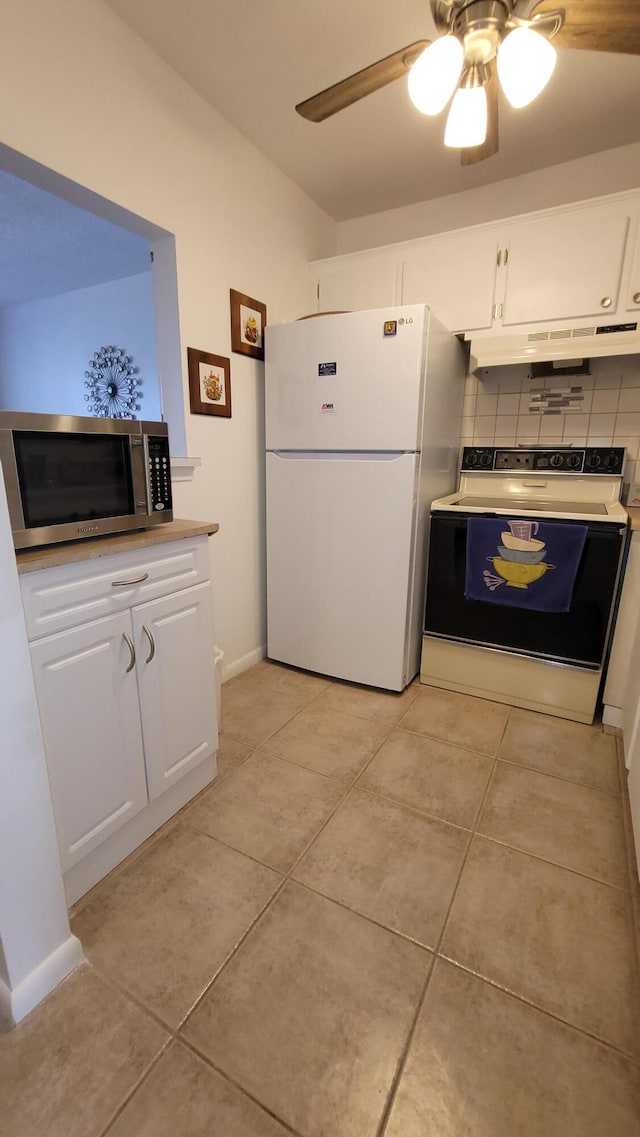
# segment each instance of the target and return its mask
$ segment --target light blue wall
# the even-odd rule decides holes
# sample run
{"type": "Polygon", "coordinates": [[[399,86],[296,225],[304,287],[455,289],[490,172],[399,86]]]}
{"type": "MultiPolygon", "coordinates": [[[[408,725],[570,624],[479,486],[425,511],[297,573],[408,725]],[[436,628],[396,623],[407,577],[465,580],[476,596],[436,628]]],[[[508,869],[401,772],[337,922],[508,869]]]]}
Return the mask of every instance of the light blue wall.
{"type": "Polygon", "coordinates": [[[104,346],[113,345],[124,349],[142,381],[139,418],[158,420],[162,418],[158,373],[151,271],[42,300],[0,308],[0,409],[76,415],[88,414],[84,374],[95,352],[104,346]]]}

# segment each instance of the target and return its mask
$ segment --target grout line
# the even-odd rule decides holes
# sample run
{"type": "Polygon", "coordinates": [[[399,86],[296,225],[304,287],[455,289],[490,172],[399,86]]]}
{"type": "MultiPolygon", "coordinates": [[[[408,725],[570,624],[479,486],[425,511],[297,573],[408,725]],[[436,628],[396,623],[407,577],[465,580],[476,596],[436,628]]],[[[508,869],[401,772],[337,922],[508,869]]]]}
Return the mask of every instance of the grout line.
{"type": "Polygon", "coordinates": [[[395,928],[356,908],[350,907],[347,903],[325,893],[303,880],[292,878],[287,882],[330,902],[345,911],[404,941],[420,949],[435,959],[435,948],[395,928]]]}
{"type": "MultiPolygon", "coordinates": [[[[455,743],[438,736],[414,729],[412,730],[405,726],[401,726],[401,720],[394,728],[412,736],[418,739],[433,742],[475,757],[488,759],[492,760],[496,757],[495,753],[484,751],[463,746],[459,743],[455,743]]],[[[434,690],[442,690],[439,688],[431,688],[434,690]]],[[[470,698],[475,698],[475,696],[467,696],[470,698]]]]}
{"type": "Polygon", "coordinates": [[[601,1045],[616,1054],[623,1057],[640,1068],[640,1054],[625,1049],[615,1043],[600,1036],[589,1030],[535,1002],[511,988],[481,973],[449,956],[439,953],[437,958],[508,996],[512,997],[525,1006],[559,1023],[601,1045]]]}
{"type": "Polygon", "coordinates": [[[136,1082],[131,1090],[115,1110],[105,1127],[101,1129],[98,1137],[105,1137],[122,1114],[131,1100],[155,1068],[163,1056],[167,1054],[173,1049],[176,1044],[175,1038],[170,1037],[159,1052],[136,1082]]]}
{"type": "Polygon", "coordinates": [[[248,852],[231,843],[228,839],[218,836],[198,827],[195,823],[185,820],[183,823],[190,831],[216,843],[233,852],[249,860],[256,865],[276,875],[286,879],[288,872],[281,868],[277,868],[272,864],[266,861],[262,860],[254,854],[248,852]]]}
{"type": "Polygon", "coordinates": [[[199,995],[183,1017],[178,1026],[176,1033],[180,1035],[184,1028],[207,996],[224,969],[236,955],[258,922],[266,914],[289,880],[284,876],[279,885],[256,915],[239,939],[233,948],[222,962],[199,995]]]}
{"type": "Polygon", "coordinates": [[[212,1069],[228,1083],[256,1105],[260,1110],[268,1115],[294,1137],[299,1137],[299,1133],[282,1118],[251,1093],[246,1087],[232,1077],[203,1052],[199,1049],[197,1045],[188,1039],[182,1037],[177,1041],[206,1064],[208,1068],[212,1069]]]}
{"type": "Polygon", "coordinates": [[[593,876],[586,872],[562,863],[540,854],[513,844],[503,839],[476,830],[474,836],[519,854],[552,866],[599,885],[610,888],[619,893],[627,895],[630,889],[625,885],[617,885],[609,881],[593,876]]]}
{"type": "MultiPolygon", "coordinates": [[[[339,784],[350,787],[354,782],[326,773],[313,767],[307,766],[293,760],[278,754],[274,750],[263,749],[263,744],[260,744],[246,759],[226,775],[225,779],[235,773],[238,769],[252,758],[259,760],[261,758],[268,758],[274,761],[280,762],[299,770],[303,770],[326,780],[334,784],[339,784]]],[[[210,783],[210,788],[215,789],[215,783],[210,783]]]]}
{"type": "Polygon", "coordinates": [[[620,793],[616,791],[610,790],[566,776],[556,773],[550,771],[542,770],[538,767],[528,765],[514,758],[498,755],[498,761],[502,762],[506,765],[512,766],[561,781],[603,794],[609,798],[620,801],[620,793]]]}
{"type": "MultiPolygon", "coordinates": [[[[393,1106],[416,1030],[419,1018],[424,1006],[437,959],[449,919],[457,894],[461,878],[469,856],[475,831],[493,776],[497,761],[494,756],[492,767],[479,803],[453,890],[437,942],[433,950],[434,960],[418,1000],[406,1041],[398,1062],[395,1073],[376,1132],[376,1137],[383,1137],[393,1106]]],[[[509,714],[507,714],[501,738],[496,747],[498,749],[509,719],[509,714]]]]}
{"type": "Polygon", "coordinates": [[[276,753],[275,750],[270,750],[266,748],[265,744],[261,744],[259,748],[255,753],[284,763],[297,769],[315,774],[335,784],[341,784],[349,788],[355,783],[355,779],[360,776],[355,774],[353,780],[343,779],[331,774],[328,774],[311,766],[305,765],[292,759],[276,753]]]}
{"type": "Polygon", "coordinates": [[[89,965],[102,982],[123,996],[148,1018],[161,1028],[172,1038],[176,1036],[177,1028],[169,1024],[137,995],[128,988],[117,978],[109,972],[103,971],[101,967],[88,960],[89,965]]]}
{"type": "Polygon", "coordinates": [[[438,822],[464,832],[471,832],[470,826],[455,822],[439,814],[431,812],[404,799],[392,797],[390,793],[384,793],[373,789],[365,783],[361,784],[358,780],[351,788],[375,799],[399,807],[424,818],[438,822]]]}

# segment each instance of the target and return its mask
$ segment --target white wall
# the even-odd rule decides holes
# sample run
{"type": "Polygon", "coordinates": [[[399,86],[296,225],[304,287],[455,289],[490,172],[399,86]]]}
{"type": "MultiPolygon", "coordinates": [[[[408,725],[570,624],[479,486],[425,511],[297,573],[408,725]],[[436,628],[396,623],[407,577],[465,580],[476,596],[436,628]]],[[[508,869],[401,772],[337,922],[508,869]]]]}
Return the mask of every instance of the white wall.
{"type": "Polygon", "coordinates": [[[640,142],[614,149],[471,190],[337,223],[337,253],[347,253],[515,216],[520,214],[636,188],[640,179],[640,142]]]}
{"type": "MultiPolygon", "coordinates": [[[[306,262],[335,252],[335,225],[327,216],[142,43],[100,0],[27,0],[3,13],[3,42],[10,46],[0,72],[0,141],[175,234],[182,348],[183,396],[187,405],[186,346],[230,355],[229,287],[265,301],[271,323],[292,319],[314,308],[306,262]]],[[[231,371],[233,417],[229,420],[200,416],[187,417],[187,448],[203,462],[193,482],[176,487],[177,514],[220,522],[220,531],[212,543],[217,602],[217,637],[230,664],[253,656],[265,643],[263,540],[263,470],[262,449],[263,365],[234,354],[231,371]]]]}
{"type": "Polygon", "coordinates": [[[88,415],[84,374],[95,352],[103,346],[112,345],[125,349],[142,382],[140,408],[134,417],[155,420],[162,418],[157,364],[152,276],[151,271],[88,288],[80,289],[28,303],[0,308],[0,405],[2,409],[76,415],[88,415]]]}
{"type": "Polygon", "coordinates": [[[19,1020],[83,958],[78,941],[70,935],[40,727],[4,488],[0,481],[0,720],[2,724],[2,743],[0,747],[0,961],[0,1018],[19,1020]]]}

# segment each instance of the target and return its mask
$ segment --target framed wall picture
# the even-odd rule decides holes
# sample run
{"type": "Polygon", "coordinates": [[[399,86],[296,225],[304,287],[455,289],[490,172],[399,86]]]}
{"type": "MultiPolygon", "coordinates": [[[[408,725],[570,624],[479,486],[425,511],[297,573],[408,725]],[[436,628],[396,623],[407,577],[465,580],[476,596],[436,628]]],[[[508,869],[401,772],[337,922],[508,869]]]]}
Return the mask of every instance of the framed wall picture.
{"type": "Polygon", "coordinates": [[[229,358],[187,347],[190,400],[191,413],[211,415],[230,418],[231,412],[230,362],[229,358]]]}
{"type": "Polygon", "coordinates": [[[266,305],[231,288],[230,293],[231,327],[231,346],[233,352],[244,354],[256,359],[264,360],[264,329],[266,325],[266,305]]]}

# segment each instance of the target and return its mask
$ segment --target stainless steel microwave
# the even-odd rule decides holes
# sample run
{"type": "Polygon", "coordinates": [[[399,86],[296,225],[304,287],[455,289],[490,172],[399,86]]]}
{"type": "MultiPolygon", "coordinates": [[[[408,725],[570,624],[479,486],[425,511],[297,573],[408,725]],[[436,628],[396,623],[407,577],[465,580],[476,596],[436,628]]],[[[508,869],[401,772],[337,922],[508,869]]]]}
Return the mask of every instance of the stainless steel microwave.
{"type": "Polygon", "coordinates": [[[168,431],[166,423],[0,411],[0,461],[5,481],[14,545],[17,549],[150,527],[173,520],[168,431]]]}

